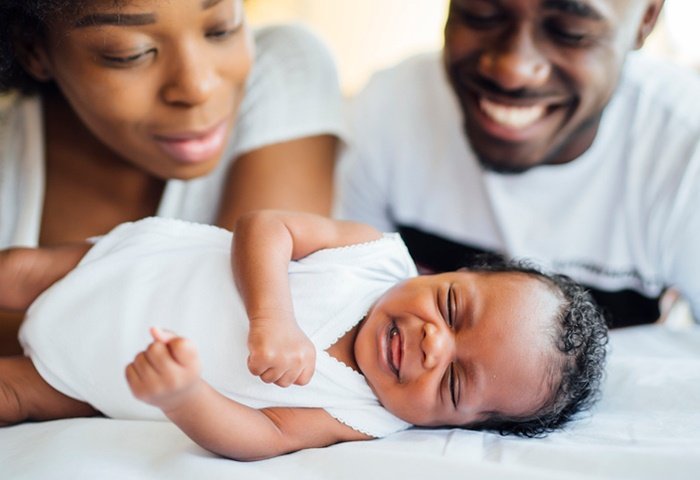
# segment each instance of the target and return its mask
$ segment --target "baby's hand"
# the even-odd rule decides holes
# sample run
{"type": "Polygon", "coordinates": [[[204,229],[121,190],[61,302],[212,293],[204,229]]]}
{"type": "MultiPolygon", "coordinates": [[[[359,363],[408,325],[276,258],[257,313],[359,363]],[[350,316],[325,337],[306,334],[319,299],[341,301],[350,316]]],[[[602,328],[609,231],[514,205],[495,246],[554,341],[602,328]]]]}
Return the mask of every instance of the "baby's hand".
{"type": "Polygon", "coordinates": [[[248,340],[249,355],[248,360],[248,368],[253,375],[259,376],[265,383],[273,383],[281,387],[287,387],[293,384],[304,385],[309,382],[315,370],[316,352],[313,344],[293,320],[284,327],[280,328],[280,322],[260,318],[252,319],[248,340]]]}
{"type": "Polygon", "coordinates": [[[178,337],[171,333],[164,332],[153,327],[150,332],[154,340],[145,351],[139,353],[126,369],[127,380],[133,394],[138,399],[167,411],[174,409],[200,384],[200,363],[196,349],[190,341],[182,337],[178,337]]]}

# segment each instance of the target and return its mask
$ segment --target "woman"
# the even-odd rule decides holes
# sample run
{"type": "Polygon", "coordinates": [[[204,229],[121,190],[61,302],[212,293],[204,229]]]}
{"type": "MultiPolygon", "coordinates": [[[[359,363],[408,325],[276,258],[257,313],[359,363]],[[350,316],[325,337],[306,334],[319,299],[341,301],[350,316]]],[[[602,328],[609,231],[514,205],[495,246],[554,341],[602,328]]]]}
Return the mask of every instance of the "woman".
{"type": "Polygon", "coordinates": [[[312,36],[297,27],[273,27],[252,33],[246,23],[242,0],[111,1],[43,0],[29,2],[13,0],[0,5],[0,90],[12,94],[0,100],[0,248],[16,245],[51,245],[103,234],[119,223],[155,214],[231,227],[243,211],[269,207],[329,213],[333,162],[340,126],[340,98],[334,66],[323,46],[312,36]]]}

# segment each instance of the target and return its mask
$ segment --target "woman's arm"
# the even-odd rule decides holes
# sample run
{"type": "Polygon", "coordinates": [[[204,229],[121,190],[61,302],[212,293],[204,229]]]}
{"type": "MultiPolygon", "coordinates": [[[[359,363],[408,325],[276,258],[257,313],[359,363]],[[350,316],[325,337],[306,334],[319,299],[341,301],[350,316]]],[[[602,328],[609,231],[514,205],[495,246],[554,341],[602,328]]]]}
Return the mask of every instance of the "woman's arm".
{"type": "Polygon", "coordinates": [[[314,214],[273,211],[261,211],[244,215],[237,223],[232,244],[232,266],[236,283],[245,305],[250,323],[248,342],[249,351],[248,366],[252,373],[261,377],[263,381],[285,387],[294,384],[303,385],[309,382],[315,368],[315,348],[296,323],[288,278],[288,266],[290,261],[302,258],[320,249],[350,245],[380,238],[381,234],[371,227],[359,223],[334,220],[314,214]]]}
{"type": "Polygon", "coordinates": [[[263,147],[243,155],[232,164],[217,220],[217,224],[231,230],[240,216],[247,212],[269,208],[310,212],[328,216],[331,209],[333,173],[338,139],[328,134],[297,139],[263,147]]]}
{"type": "Polygon", "coordinates": [[[30,248],[12,248],[0,251],[0,310],[21,312],[27,309],[34,300],[54,283],[62,278],[78,264],[87,251],[91,248],[91,244],[84,243],[52,247],[30,248]]]}
{"type": "Polygon", "coordinates": [[[126,370],[127,379],[134,395],[140,399],[159,408],[194,441],[204,448],[221,455],[238,460],[254,460],[272,457],[305,448],[322,447],[342,441],[362,440],[371,438],[340,423],[322,409],[286,408],[253,409],[223,396],[201,379],[198,355],[194,345],[186,339],[152,329],[154,340],[147,350],[139,354],[126,370]]]}

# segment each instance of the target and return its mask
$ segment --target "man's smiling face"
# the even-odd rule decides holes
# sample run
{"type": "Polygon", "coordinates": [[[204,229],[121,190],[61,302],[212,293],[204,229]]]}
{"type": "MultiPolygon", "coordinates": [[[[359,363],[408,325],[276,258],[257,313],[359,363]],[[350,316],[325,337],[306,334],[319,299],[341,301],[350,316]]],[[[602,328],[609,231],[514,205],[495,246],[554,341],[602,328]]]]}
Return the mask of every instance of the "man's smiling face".
{"type": "Polygon", "coordinates": [[[445,30],[444,59],[449,78],[463,111],[465,129],[472,147],[485,167],[498,171],[517,172],[539,165],[569,162],[585,152],[594,140],[602,114],[618,82],[626,54],[641,44],[654,24],[664,0],[452,0],[445,30]]]}

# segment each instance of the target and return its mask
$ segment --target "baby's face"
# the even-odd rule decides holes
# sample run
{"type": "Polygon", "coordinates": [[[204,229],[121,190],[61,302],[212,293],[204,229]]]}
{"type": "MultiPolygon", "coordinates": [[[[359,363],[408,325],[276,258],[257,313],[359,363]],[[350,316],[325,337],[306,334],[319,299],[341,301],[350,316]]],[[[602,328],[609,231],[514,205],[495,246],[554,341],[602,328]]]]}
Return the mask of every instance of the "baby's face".
{"type": "Polygon", "coordinates": [[[536,411],[549,395],[552,389],[549,368],[556,348],[552,344],[551,327],[561,302],[545,283],[534,277],[519,273],[450,272],[445,274],[417,277],[401,283],[382,296],[370,310],[358,333],[354,346],[356,362],[383,406],[403,420],[419,426],[461,426],[484,420],[489,414],[528,415],[536,411]]]}

